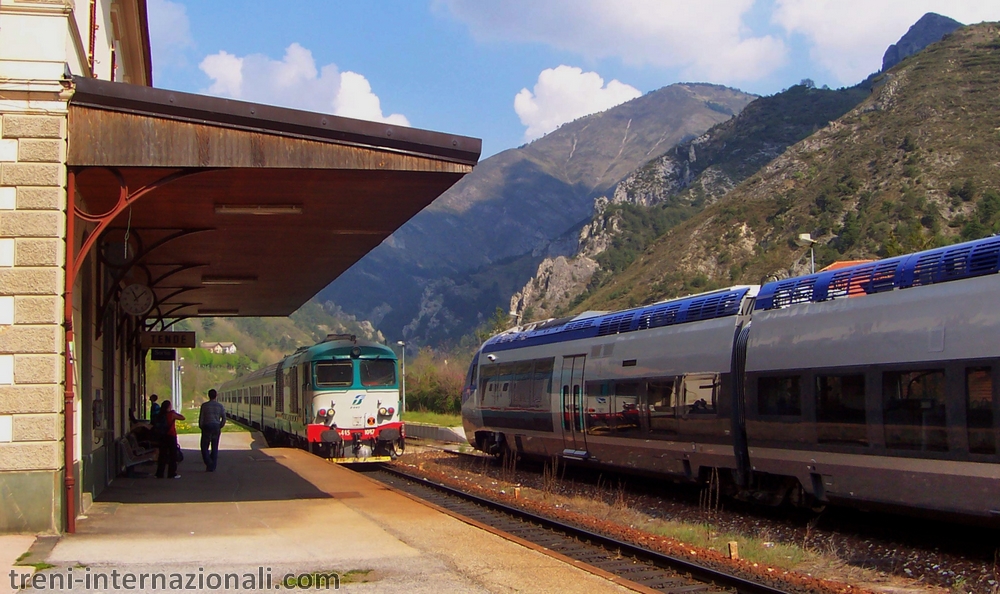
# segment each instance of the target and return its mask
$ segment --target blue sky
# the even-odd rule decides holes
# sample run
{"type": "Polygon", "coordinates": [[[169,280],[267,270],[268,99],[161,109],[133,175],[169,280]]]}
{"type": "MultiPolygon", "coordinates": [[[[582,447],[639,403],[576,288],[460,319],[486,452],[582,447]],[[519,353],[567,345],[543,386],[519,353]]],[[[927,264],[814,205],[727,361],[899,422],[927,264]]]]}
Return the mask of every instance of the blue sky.
{"type": "Polygon", "coordinates": [[[534,139],[561,124],[675,82],[692,81],[724,84],[757,94],[771,94],[807,78],[834,87],[854,84],[880,67],[883,51],[926,11],[937,12],[966,23],[1000,19],[1000,2],[992,0],[537,0],[148,0],[155,86],[389,122],[483,138],[485,157],[534,139]]]}

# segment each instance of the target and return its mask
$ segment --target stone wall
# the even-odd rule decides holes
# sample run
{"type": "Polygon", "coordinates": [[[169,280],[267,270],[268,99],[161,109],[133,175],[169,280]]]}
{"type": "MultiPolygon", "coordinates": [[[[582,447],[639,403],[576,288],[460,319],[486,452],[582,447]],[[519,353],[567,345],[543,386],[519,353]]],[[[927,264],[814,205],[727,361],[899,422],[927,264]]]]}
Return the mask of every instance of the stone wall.
{"type": "Polygon", "coordinates": [[[0,509],[0,532],[53,532],[59,530],[60,490],[62,471],[62,403],[63,351],[62,304],[65,250],[66,117],[64,113],[34,112],[31,101],[24,102],[22,110],[0,113],[0,498],[6,502],[0,509]]]}

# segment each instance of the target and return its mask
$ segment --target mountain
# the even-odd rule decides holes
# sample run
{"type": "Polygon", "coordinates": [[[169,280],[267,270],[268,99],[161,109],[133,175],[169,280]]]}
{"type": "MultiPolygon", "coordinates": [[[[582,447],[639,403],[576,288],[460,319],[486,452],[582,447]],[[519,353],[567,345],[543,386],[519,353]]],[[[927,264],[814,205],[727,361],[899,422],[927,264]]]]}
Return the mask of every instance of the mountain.
{"type": "Polygon", "coordinates": [[[528,320],[555,316],[585,293],[588,287],[594,288],[611,275],[624,269],[650,241],[718,199],[780,154],[789,146],[812,134],[848,111],[869,95],[866,84],[838,90],[816,89],[809,80],[775,95],[756,99],[737,116],[712,128],[704,134],[681,144],[629,174],[608,195],[597,200],[593,220],[579,232],[578,249],[572,258],[562,255],[546,258],[540,263],[536,273],[511,299],[510,311],[516,316],[528,320]]]}
{"type": "MultiPolygon", "coordinates": [[[[577,252],[571,257],[555,256],[543,260],[532,279],[511,298],[510,312],[519,320],[531,320],[560,315],[573,308],[602,286],[615,283],[615,276],[631,264],[651,242],[675,225],[723,197],[740,182],[759,170],[788,147],[812,134],[847,112],[868,96],[879,73],[875,73],[854,87],[836,90],[818,89],[808,80],[772,96],[756,99],[735,118],[714,127],[702,136],[679,145],[673,150],[641,167],[620,182],[611,194],[596,201],[594,219],[579,232],[577,252]]],[[[911,55],[954,30],[955,21],[928,12],[886,54],[902,52],[911,55]]],[[[702,279],[697,276],[691,289],[696,291],[702,279]]],[[[626,302],[635,301],[633,294],[626,302]]]]}
{"type": "Polygon", "coordinates": [[[740,112],[755,97],[730,88],[706,84],[674,84],[603,112],[580,118],[523,147],[502,152],[481,162],[472,172],[319,294],[319,301],[333,301],[358,318],[369,319],[387,336],[427,343],[455,339],[473,329],[498,306],[506,306],[510,296],[531,277],[542,258],[556,253],[572,253],[574,242],[565,242],[567,232],[579,229],[593,214],[594,201],[635,168],[740,112]]]}
{"type": "Polygon", "coordinates": [[[1000,26],[992,23],[962,28],[873,79],[872,95],[852,111],[789,149],[716,202],[654,241],[629,267],[595,291],[574,309],[614,309],[730,284],[751,283],[808,272],[810,250],[797,246],[793,238],[808,231],[816,240],[816,267],[838,260],[885,257],[1000,232],[1000,142],[1000,109],[994,97],[1000,81],[1000,26]]]}
{"type": "Polygon", "coordinates": [[[887,71],[905,58],[918,52],[962,26],[958,21],[935,13],[926,13],[904,34],[896,44],[890,45],[883,56],[881,73],[887,71]]]}

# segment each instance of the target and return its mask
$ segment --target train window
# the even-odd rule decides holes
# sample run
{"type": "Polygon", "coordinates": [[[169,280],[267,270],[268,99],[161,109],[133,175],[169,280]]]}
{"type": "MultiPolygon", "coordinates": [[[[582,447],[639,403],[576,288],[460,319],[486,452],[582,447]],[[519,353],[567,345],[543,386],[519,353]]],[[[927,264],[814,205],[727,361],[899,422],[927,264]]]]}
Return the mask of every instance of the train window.
{"type": "Polygon", "coordinates": [[[613,428],[615,432],[624,433],[637,432],[640,427],[638,401],[639,403],[640,386],[639,382],[617,382],[614,389],[613,420],[613,428]]]}
{"type": "Polygon", "coordinates": [[[586,391],[584,399],[584,412],[586,419],[586,429],[588,434],[597,435],[604,435],[610,432],[611,428],[610,419],[613,399],[610,381],[590,381],[585,384],[586,391]]]}
{"type": "Polygon", "coordinates": [[[945,374],[942,369],[931,370],[899,371],[883,373],[884,425],[886,447],[891,448],[948,451],[945,406],[945,374]]]}
{"type": "Polygon", "coordinates": [[[969,449],[970,453],[996,454],[996,441],[994,431],[993,404],[993,390],[992,371],[990,367],[966,368],[966,394],[969,449]]]}
{"type": "Polygon", "coordinates": [[[562,420],[563,429],[567,431],[571,431],[573,426],[572,424],[571,417],[573,409],[572,402],[570,395],[570,389],[569,385],[563,385],[561,393],[562,397],[562,410],[563,408],[562,420]]]}
{"type": "Polygon", "coordinates": [[[786,377],[758,377],[758,414],[763,415],[797,416],[801,414],[800,378],[796,376],[786,377]]]}
{"type": "Polygon", "coordinates": [[[488,395],[493,403],[496,393],[496,383],[497,379],[498,365],[484,365],[480,377],[480,382],[479,397],[481,403],[485,403],[488,395]]]}
{"type": "Polygon", "coordinates": [[[299,395],[298,372],[298,365],[292,365],[289,370],[289,374],[288,383],[290,391],[289,404],[289,412],[292,414],[297,414],[300,412],[299,407],[299,395]]]}
{"type": "Polygon", "coordinates": [[[360,365],[360,370],[361,382],[363,386],[392,386],[396,384],[395,365],[395,361],[391,360],[361,360],[360,365]]]}
{"type": "Polygon", "coordinates": [[[843,443],[868,444],[866,423],[865,378],[863,374],[854,375],[816,376],[816,401],[817,437],[819,443],[843,443]]]}
{"type": "Polygon", "coordinates": [[[512,374],[513,384],[510,390],[510,405],[514,407],[526,407],[530,405],[532,398],[532,380],[533,364],[530,360],[525,362],[519,362],[512,365],[512,374]]]}
{"type": "Polygon", "coordinates": [[[275,412],[284,412],[284,375],[280,364],[278,365],[275,371],[275,412]]]}
{"type": "Polygon", "coordinates": [[[327,362],[317,362],[315,366],[316,382],[319,387],[344,387],[353,385],[353,363],[350,361],[331,361],[327,362]]]}
{"type": "Polygon", "coordinates": [[[547,409],[549,405],[549,395],[551,391],[551,387],[554,363],[554,358],[535,360],[533,371],[533,383],[531,401],[531,406],[534,408],[542,407],[543,403],[547,409]]]}
{"type": "Polygon", "coordinates": [[[677,428],[674,401],[674,391],[675,381],[671,379],[650,381],[646,385],[647,411],[649,426],[649,430],[654,433],[677,433],[677,428]]]}
{"type": "Polygon", "coordinates": [[[682,408],[680,412],[682,416],[693,415],[716,415],[716,403],[721,382],[719,374],[691,374],[683,377],[683,381],[681,385],[681,395],[678,402],[682,408]]]}
{"type": "Polygon", "coordinates": [[[514,377],[515,365],[511,363],[499,365],[498,376],[498,383],[497,381],[498,390],[496,394],[498,406],[510,406],[511,390],[514,377]]]}

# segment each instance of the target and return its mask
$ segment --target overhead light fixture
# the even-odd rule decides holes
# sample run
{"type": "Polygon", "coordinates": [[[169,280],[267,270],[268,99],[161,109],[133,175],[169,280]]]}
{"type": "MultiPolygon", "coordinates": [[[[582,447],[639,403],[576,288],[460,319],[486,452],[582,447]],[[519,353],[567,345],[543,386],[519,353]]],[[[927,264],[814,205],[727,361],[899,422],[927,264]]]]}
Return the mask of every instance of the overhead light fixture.
{"type": "Polygon", "coordinates": [[[239,309],[206,309],[198,308],[198,315],[215,316],[234,316],[239,314],[239,309]]]}
{"type": "Polygon", "coordinates": [[[257,276],[214,276],[206,275],[201,278],[201,284],[208,286],[218,286],[241,285],[257,282],[258,278],[257,276]]]}
{"type": "Polygon", "coordinates": [[[229,214],[234,215],[302,215],[302,205],[235,205],[215,204],[215,214],[225,215],[229,214]]]}

